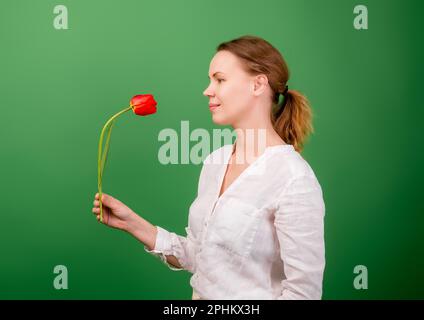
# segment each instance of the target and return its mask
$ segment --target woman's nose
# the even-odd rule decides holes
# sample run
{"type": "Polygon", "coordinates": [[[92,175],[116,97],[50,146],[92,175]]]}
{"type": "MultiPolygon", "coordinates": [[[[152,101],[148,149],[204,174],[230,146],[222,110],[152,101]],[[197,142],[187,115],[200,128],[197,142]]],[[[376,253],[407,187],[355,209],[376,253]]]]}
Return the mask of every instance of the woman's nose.
{"type": "Polygon", "coordinates": [[[209,86],[204,90],[203,95],[207,96],[211,96],[212,94],[212,90],[210,90],[210,86],[209,86]]]}

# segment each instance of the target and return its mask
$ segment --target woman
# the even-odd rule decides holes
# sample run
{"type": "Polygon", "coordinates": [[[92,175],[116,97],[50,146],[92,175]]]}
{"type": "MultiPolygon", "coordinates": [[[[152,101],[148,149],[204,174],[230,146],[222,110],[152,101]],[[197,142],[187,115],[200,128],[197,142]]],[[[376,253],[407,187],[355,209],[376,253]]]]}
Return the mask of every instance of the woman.
{"type": "MultiPolygon", "coordinates": [[[[325,265],[324,224],[325,207],[321,187],[311,167],[300,155],[305,139],[313,130],[311,122],[312,114],[307,99],[297,91],[288,90],[289,69],[278,50],[265,40],[254,36],[244,36],[219,45],[210,65],[209,76],[211,81],[203,94],[209,98],[209,104],[214,124],[231,125],[237,134],[235,143],[226,145],[214,151],[204,160],[199,180],[198,193],[189,210],[189,220],[186,238],[149,223],[118,200],[103,193],[103,203],[105,215],[104,223],[128,232],[145,244],[145,250],[160,258],[172,270],[186,270],[194,274],[189,282],[193,288],[193,299],[321,299],[323,275],[325,265]],[[251,160],[241,161],[249,154],[251,160]]],[[[99,201],[96,193],[93,210],[99,221],[99,201]]]]}

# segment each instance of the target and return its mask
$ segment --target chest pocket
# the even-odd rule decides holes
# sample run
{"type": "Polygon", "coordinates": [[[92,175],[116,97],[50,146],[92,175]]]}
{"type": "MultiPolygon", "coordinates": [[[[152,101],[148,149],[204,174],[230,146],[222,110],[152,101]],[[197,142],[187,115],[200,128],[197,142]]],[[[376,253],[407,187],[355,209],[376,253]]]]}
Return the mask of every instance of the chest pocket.
{"type": "Polygon", "coordinates": [[[250,252],[256,231],[258,227],[259,214],[258,213],[259,209],[252,205],[233,198],[231,198],[219,208],[218,212],[213,213],[216,215],[209,231],[209,238],[210,244],[217,246],[229,252],[240,257],[246,257],[250,252]]]}

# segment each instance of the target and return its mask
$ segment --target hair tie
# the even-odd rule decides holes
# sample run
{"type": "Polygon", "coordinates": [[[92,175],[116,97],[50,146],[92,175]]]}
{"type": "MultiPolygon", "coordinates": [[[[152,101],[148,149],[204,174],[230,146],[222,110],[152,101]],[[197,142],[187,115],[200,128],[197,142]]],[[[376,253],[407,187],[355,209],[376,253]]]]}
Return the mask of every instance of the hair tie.
{"type": "Polygon", "coordinates": [[[280,116],[284,109],[288,99],[287,95],[288,91],[288,86],[286,85],[285,89],[281,94],[283,95],[284,99],[282,105],[278,111],[277,112],[275,116],[277,119],[280,116]]]}

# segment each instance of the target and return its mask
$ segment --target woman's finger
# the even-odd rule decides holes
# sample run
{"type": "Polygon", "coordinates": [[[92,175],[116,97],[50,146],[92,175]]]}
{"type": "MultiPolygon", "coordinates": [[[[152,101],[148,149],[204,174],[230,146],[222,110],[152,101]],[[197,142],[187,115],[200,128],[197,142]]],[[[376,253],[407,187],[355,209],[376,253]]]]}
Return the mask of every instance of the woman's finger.
{"type": "Polygon", "coordinates": [[[93,203],[95,207],[99,207],[100,206],[100,202],[98,200],[94,200],[93,203]]]}
{"type": "MultiPolygon", "coordinates": [[[[109,217],[109,215],[105,212],[103,212],[103,219],[102,223],[106,225],[108,225],[109,217]]],[[[98,222],[99,221],[100,223],[100,214],[97,214],[96,218],[98,222]]]]}

